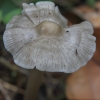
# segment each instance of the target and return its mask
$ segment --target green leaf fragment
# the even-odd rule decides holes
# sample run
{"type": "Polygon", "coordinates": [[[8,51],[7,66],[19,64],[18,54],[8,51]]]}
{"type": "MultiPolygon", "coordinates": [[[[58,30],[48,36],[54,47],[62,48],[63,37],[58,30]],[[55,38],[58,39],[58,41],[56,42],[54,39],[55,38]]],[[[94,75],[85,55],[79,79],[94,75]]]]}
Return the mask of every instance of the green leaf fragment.
{"type": "Polygon", "coordinates": [[[20,14],[21,13],[21,9],[16,9],[12,11],[5,15],[3,19],[4,23],[8,23],[14,15],[20,14]]]}

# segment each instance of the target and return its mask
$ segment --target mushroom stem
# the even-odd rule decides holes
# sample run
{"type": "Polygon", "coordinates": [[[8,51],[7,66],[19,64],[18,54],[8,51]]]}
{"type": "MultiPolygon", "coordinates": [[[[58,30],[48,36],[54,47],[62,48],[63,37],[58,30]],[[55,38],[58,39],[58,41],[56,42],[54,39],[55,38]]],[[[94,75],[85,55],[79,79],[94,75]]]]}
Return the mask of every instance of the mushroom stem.
{"type": "Polygon", "coordinates": [[[41,85],[43,78],[43,72],[38,70],[35,68],[31,70],[29,79],[27,85],[25,95],[24,100],[37,100],[38,98],[38,91],[41,85]]]}

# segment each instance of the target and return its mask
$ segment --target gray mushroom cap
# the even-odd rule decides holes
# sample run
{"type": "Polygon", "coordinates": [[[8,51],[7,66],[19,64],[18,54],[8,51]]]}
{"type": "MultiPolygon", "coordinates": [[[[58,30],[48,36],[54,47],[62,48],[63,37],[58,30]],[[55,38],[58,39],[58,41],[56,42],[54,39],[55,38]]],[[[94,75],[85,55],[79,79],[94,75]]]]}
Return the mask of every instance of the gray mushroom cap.
{"type": "Polygon", "coordinates": [[[55,4],[52,2],[47,1],[43,2],[38,2],[34,5],[33,3],[29,4],[23,3],[23,6],[22,15],[17,15],[13,17],[11,21],[7,24],[6,29],[3,36],[3,39],[5,47],[13,56],[14,60],[15,63],[20,66],[27,69],[32,69],[35,67],[40,70],[42,71],[57,72],[61,72],[70,73],[75,71],[86,64],[92,57],[95,51],[96,46],[95,42],[96,38],[92,35],[93,33],[93,28],[90,22],[86,21],[69,27],[67,25],[67,20],[61,15],[57,6],[55,8],[55,4]]]}

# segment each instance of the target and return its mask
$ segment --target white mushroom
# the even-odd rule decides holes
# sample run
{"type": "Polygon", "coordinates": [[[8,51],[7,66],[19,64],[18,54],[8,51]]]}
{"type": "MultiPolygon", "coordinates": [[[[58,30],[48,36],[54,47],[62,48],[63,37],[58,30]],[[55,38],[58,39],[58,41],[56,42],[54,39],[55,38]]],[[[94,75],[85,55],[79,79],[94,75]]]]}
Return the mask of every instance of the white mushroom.
{"type": "Polygon", "coordinates": [[[24,68],[31,69],[35,67],[39,70],[43,71],[56,72],[61,72],[70,73],[75,71],[86,64],[92,57],[95,51],[96,46],[95,42],[96,38],[92,35],[93,33],[93,28],[90,22],[86,21],[76,25],[74,25],[70,27],[67,26],[67,20],[61,15],[57,6],[55,8],[55,4],[53,2],[45,1],[40,1],[42,2],[38,2],[34,5],[33,3],[29,4],[23,3],[23,8],[22,15],[17,15],[13,17],[11,21],[7,24],[3,37],[5,48],[13,55],[14,61],[16,64],[24,68]]]}

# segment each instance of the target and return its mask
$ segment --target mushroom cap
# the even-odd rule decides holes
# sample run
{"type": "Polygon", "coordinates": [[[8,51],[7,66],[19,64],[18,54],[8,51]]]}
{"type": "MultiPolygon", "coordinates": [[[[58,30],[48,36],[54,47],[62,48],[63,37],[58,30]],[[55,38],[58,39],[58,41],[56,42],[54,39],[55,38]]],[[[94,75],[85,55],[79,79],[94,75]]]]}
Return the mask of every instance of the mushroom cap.
{"type": "Polygon", "coordinates": [[[13,56],[14,60],[15,63],[20,66],[27,69],[32,69],[35,67],[39,70],[43,71],[56,72],[61,72],[70,73],[75,71],[86,64],[92,57],[95,51],[96,46],[95,42],[96,38],[92,35],[93,33],[93,28],[90,22],[86,21],[69,27],[67,25],[67,20],[61,15],[57,6],[55,8],[55,4],[52,2],[46,1],[42,1],[44,2],[38,2],[34,5],[33,3],[29,4],[23,3],[23,6],[22,15],[18,15],[14,16],[10,22],[6,25],[6,29],[3,36],[3,39],[5,47],[13,56]]]}

